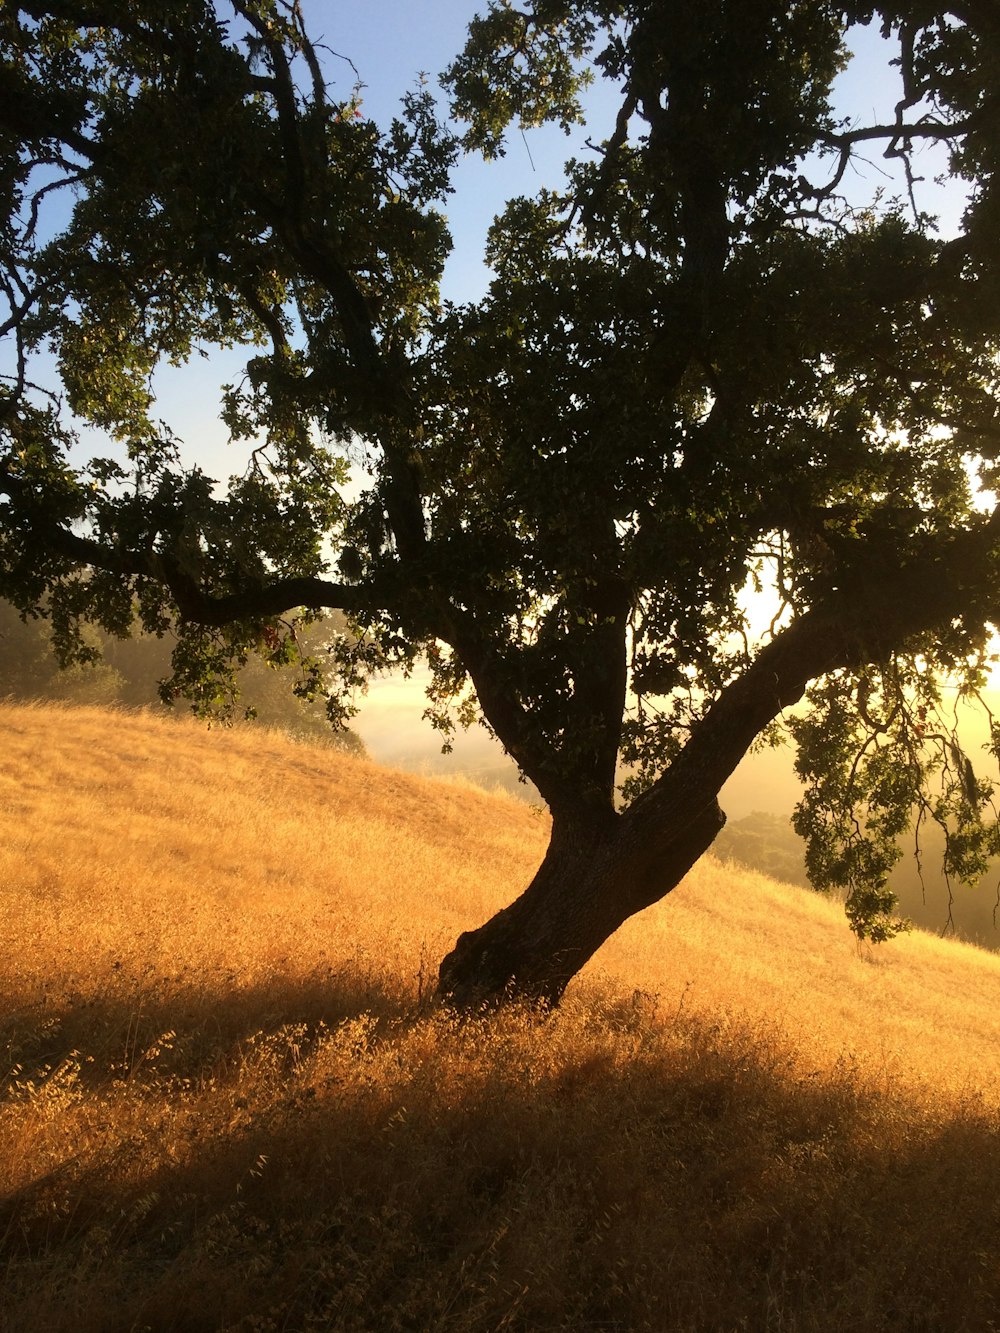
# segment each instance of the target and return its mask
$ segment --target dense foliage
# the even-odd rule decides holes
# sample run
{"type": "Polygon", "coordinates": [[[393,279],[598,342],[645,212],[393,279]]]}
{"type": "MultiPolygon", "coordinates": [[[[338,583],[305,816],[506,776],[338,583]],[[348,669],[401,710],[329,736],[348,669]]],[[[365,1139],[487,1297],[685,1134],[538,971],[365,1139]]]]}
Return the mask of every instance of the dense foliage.
{"type": "MultiPolygon", "coordinates": [[[[194,692],[252,646],[281,661],[298,652],[284,614],[294,607],[345,609],[355,629],[336,654],[335,722],[367,672],[424,655],[434,671],[429,711],[442,730],[482,715],[555,814],[554,846],[525,914],[546,899],[547,944],[515,912],[502,928],[573,969],[621,919],[669,889],[720,827],[716,793],[745,751],[812,687],[811,710],[790,720],[808,790],[797,817],[814,883],[845,887],[854,930],[878,940],[894,932],[886,877],[913,809],[947,829],[949,872],[974,878],[997,845],[987,782],[941,718],[939,673],[979,689],[1000,588],[1000,512],[992,509],[1000,443],[997,407],[1000,21],[992,3],[767,4],[760,0],[537,0],[525,10],[494,0],[445,78],[455,119],[442,126],[430,87],[404,97],[398,121],[380,128],[332,91],[297,4],[281,0],[129,0],[110,11],[95,0],[29,0],[2,13],[2,279],[14,371],[3,381],[0,590],[25,610],[48,598],[69,661],[84,618],[115,634],[177,626],[179,685],[194,692]],[[592,74],[618,90],[614,129],[552,189],[510,201],[488,237],[493,282],[481,301],[442,304],[438,288],[450,241],[441,206],[459,150],[500,154],[508,127],[583,116],[592,74]],[[254,445],[249,469],[222,490],[184,458],[149,391],[154,367],[244,344],[248,361],[222,404],[231,434],[254,445]],[[834,109],[833,87],[860,24],[882,29],[900,87],[894,117],[875,125],[834,109]],[[938,234],[918,152],[931,144],[942,179],[967,191],[955,234],[938,234]],[[874,152],[899,169],[897,196],[848,193],[858,159],[874,152]],[[571,881],[603,923],[571,947],[558,939],[571,881]],[[71,449],[76,421],[105,429],[116,447],[84,467],[71,449]],[[350,499],[347,456],[364,459],[372,481],[350,499]],[[53,396],[33,363],[53,356],[61,387],[53,396]],[[582,890],[575,855],[595,882],[582,890]]],[[[523,975],[477,937],[462,965],[495,990],[523,975]]],[[[539,959],[527,988],[560,991],[539,959]]]]}

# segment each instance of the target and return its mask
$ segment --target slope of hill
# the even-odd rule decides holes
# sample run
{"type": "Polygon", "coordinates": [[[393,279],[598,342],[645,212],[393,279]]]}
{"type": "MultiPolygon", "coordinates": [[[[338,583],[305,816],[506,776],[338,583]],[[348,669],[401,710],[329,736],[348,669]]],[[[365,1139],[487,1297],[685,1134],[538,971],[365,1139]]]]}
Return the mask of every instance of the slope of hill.
{"type": "Polygon", "coordinates": [[[514,895],[545,849],[544,819],[515,799],[403,774],[267,732],[222,733],[146,714],[7,705],[0,707],[0,912],[7,951],[0,981],[0,1300],[5,1330],[394,1329],[988,1330],[1000,1299],[1000,957],[919,934],[859,953],[835,903],[705,860],[670,898],[620,931],[574,985],[561,1012],[544,1021],[523,1012],[460,1022],[427,1003],[437,960],[456,934],[514,895]]]}

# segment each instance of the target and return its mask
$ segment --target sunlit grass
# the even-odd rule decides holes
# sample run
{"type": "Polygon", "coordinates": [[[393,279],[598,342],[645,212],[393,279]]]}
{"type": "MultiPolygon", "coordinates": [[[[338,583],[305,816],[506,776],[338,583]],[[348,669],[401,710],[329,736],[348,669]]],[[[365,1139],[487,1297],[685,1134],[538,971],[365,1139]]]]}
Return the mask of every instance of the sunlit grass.
{"type": "Polygon", "coordinates": [[[458,1023],[428,1002],[438,958],[456,936],[516,893],[544,851],[545,820],[513,799],[404,775],[264,732],[219,733],[149,716],[9,705],[0,708],[0,918],[6,946],[0,985],[0,1213],[3,1330],[343,1329],[348,1330],[990,1330],[1000,1298],[1000,957],[919,934],[859,953],[836,904],[706,860],[674,895],[618,933],[571,989],[561,1012],[543,1023],[523,1012],[458,1023]]]}

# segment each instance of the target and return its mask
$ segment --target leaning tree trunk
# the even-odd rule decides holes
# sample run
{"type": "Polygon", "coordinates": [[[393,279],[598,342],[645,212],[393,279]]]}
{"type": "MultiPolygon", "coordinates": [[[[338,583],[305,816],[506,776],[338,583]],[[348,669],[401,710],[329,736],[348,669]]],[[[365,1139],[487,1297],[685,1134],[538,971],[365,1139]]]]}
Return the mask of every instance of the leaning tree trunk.
{"type": "Polygon", "coordinates": [[[658,830],[652,839],[647,826],[609,812],[606,820],[560,817],[554,820],[550,845],[537,874],[522,895],[479,928],[462,934],[439,968],[439,993],[450,1003],[464,1010],[520,998],[549,1005],[557,1004],[570,980],[623,922],[673,889],[710,845],[725,822],[715,799],[693,818],[658,830]]]}
{"type": "Polygon", "coordinates": [[[554,817],[551,845],[537,874],[522,896],[478,929],[462,935],[439,969],[439,992],[460,1007],[494,1003],[513,996],[556,1004],[569,981],[625,919],[669,893],[712,842],[725,821],[715,798],[757,736],[774,719],[801,699],[808,683],[833,670],[883,660],[892,647],[953,620],[957,607],[980,619],[996,618],[993,602],[978,604],[986,589],[963,572],[973,567],[994,570],[1000,511],[987,522],[954,537],[944,558],[937,546],[894,567],[884,563],[878,580],[832,596],[779,631],[723,690],[691,732],[680,754],[658,780],[621,815],[609,807],[595,817],[585,809],[567,814],[564,805],[554,817]]]}

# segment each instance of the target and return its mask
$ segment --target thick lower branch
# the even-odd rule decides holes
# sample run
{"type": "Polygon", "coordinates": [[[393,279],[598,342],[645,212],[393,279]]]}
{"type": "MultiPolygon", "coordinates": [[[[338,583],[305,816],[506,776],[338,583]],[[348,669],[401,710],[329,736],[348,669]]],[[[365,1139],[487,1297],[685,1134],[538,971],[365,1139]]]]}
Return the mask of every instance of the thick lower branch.
{"type": "Polygon", "coordinates": [[[1000,509],[989,520],[945,540],[928,542],[926,551],[893,568],[873,562],[866,582],[832,594],[826,603],[803,615],[769,642],[738,678],[725,688],[692,733],[688,743],[667,772],[631,806],[627,816],[644,835],[665,823],[693,817],[718,793],[761,732],[786,709],[799,702],[810,682],[832,671],[880,661],[916,637],[966,618],[977,627],[1000,620],[997,544],[1000,540],[1000,509]]]}
{"type": "MultiPolygon", "coordinates": [[[[353,611],[380,605],[391,610],[400,600],[398,589],[391,591],[387,585],[336,583],[312,576],[290,576],[244,588],[237,592],[222,594],[208,593],[170,557],[157,552],[134,552],[114,548],[55,524],[34,534],[39,546],[79,567],[98,569],[122,576],[150,579],[162,585],[171,594],[183,619],[216,627],[240,621],[277,616],[299,607],[353,611]]],[[[26,488],[19,481],[0,472],[0,493],[18,498],[26,488]]]]}

